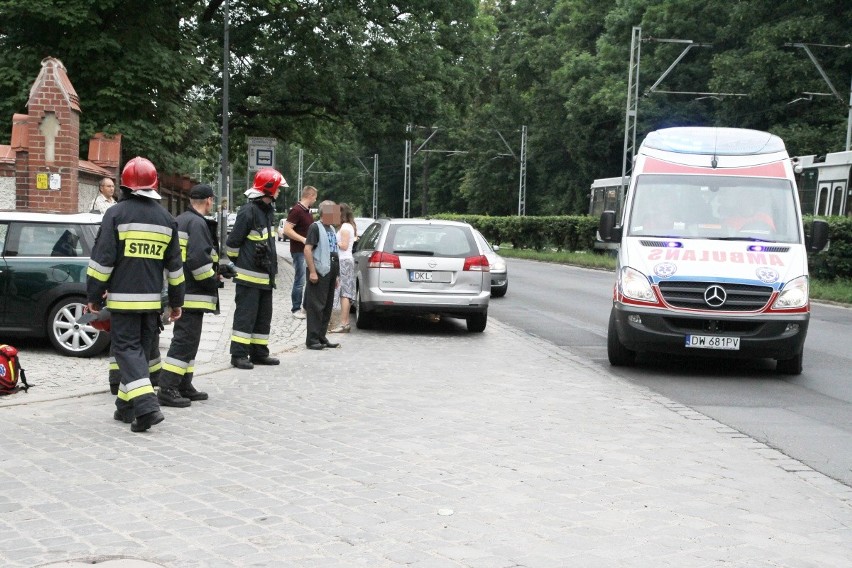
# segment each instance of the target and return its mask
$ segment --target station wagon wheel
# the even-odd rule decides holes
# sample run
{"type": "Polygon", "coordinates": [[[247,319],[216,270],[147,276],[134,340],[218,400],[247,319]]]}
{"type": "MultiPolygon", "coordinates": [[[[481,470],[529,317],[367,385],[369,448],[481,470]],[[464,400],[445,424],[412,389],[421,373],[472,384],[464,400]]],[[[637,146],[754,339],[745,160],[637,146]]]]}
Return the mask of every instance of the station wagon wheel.
{"type": "Polygon", "coordinates": [[[47,321],[47,329],[49,339],[57,351],[63,355],[77,357],[90,357],[101,353],[109,343],[109,334],[98,330],[88,324],[78,324],[77,320],[84,314],[85,301],[83,297],[73,296],[59,300],[50,311],[47,321]]]}
{"type": "Polygon", "coordinates": [[[354,304],[355,308],[355,321],[357,329],[369,329],[373,324],[374,318],[373,314],[365,312],[362,305],[360,285],[356,283],[356,296],[354,304]]]}
{"type": "Polygon", "coordinates": [[[469,332],[477,332],[475,333],[483,332],[486,327],[487,323],[487,312],[483,313],[479,313],[467,316],[466,321],[467,328],[469,332]]]}

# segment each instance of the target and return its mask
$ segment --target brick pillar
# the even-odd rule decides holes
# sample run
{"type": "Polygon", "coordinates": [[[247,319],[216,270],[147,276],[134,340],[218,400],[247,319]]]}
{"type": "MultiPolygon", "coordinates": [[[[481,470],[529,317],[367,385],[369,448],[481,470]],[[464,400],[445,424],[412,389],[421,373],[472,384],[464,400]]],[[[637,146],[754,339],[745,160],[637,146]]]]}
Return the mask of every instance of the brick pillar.
{"type": "Polygon", "coordinates": [[[88,160],[93,163],[109,171],[115,183],[116,189],[116,197],[118,197],[120,181],[119,176],[119,167],[121,155],[121,134],[117,134],[113,136],[108,136],[103,133],[96,133],[89,143],[88,160]]]}
{"type": "Polygon", "coordinates": [[[31,88],[28,104],[28,131],[29,149],[26,185],[18,185],[19,203],[22,188],[26,189],[27,199],[25,208],[31,211],[77,212],[78,207],[79,129],[79,118],[80,112],[79,99],[67,75],[65,68],[59,60],[49,57],[42,61],[42,69],[31,88]],[[57,174],[59,181],[59,189],[44,189],[57,174]]]}
{"type": "Polygon", "coordinates": [[[11,149],[15,156],[16,205],[16,210],[26,210],[29,205],[29,182],[30,178],[29,165],[29,116],[22,114],[13,114],[13,123],[11,145],[11,149]]]}

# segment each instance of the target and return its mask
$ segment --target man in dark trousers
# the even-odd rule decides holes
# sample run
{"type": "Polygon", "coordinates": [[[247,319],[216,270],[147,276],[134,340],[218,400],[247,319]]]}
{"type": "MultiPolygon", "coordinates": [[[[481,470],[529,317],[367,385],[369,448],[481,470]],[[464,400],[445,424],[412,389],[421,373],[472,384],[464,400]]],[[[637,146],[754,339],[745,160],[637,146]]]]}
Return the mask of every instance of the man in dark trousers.
{"type": "Polygon", "coordinates": [[[256,365],[279,365],[279,359],[270,356],[268,347],[272,315],[272,293],[277,272],[277,257],[274,234],[274,212],[273,203],[284,180],[279,172],[271,168],[258,170],[252,187],[244,193],[250,201],[239,210],[232,230],[226,242],[228,256],[235,262],[235,306],[230,349],[232,366],[241,369],[251,369],[256,365]]]}
{"type": "Polygon", "coordinates": [[[177,218],[178,229],[186,283],[186,292],[183,307],[183,315],[174,325],[173,337],[166,357],[162,364],[162,372],[160,378],[159,402],[162,406],[177,407],[189,407],[193,401],[208,400],[208,394],[197,390],[192,383],[195,361],[201,338],[204,313],[219,313],[218,285],[220,278],[216,221],[204,218],[213,210],[214,194],[210,185],[198,184],[190,190],[190,207],[177,218]]]}
{"type": "Polygon", "coordinates": [[[158,327],[162,303],[163,274],[165,269],[168,283],[169,320],[176,321],[180,318],[184,295],[184,276],[176,222],[159,203],[158,178],[154,165],[145,158],[137,157],[128,162],[122,172],[121,185],[131,191],[131,196],[106,210],[91,254],[87,272],[87,296],[89,310],[96,313],[100,310],[106,292],[106,306],[111,314],[111,335],[114,355],[120,369],[121,377],[114,418],[129,424],[132,432],[142,432],[163,421],[164,417],[150,381],[148,355],[158,327]]]}
{"type": "Polygon", "coordinates": [[[313,223],[309,228],[305,244],[305,257],[308,275],[308,281],[305,293],[305,307],[307,314],[307,329],[306,344],[307,348],[316,350],[339,347],[339,343],[331,343],[326,336],[331,315],[339,271],[338,245],[333,225],[340,223],[340,208],[332,201],[323,201],[320,206],[320,221],[313,223]]]}

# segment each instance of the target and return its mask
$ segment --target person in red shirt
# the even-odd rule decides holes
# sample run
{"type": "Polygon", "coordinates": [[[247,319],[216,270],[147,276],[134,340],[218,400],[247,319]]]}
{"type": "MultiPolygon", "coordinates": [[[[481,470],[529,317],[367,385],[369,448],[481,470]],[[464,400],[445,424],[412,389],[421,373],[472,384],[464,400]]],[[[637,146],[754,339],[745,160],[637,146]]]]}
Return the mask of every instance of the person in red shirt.
{"type": "Polygon", "coordinates": [[[290,240],[290,249],[294,270],[293,284],[291,294],[292,307],[291,312],[294,318],[305,319],[306,315],[302,306],[306,275],[306,263],[304,253],[304,248],[308,230],[314,220],[309,208],[317,201],[318,191],[314,186],[305,186],[302,191],[300,200],[289,211],[285,224],[284,233],[290,240]]]}

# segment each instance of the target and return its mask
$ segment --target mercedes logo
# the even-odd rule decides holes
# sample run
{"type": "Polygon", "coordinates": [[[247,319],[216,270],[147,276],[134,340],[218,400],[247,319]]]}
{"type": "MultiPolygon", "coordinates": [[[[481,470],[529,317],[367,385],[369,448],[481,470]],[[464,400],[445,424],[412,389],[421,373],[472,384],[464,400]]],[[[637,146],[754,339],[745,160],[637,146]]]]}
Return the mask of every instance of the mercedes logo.
{"type": "Polygon", "coordinates": [[[712,285],[707,287],[704,293],[704,299],[707,305],[714,308],[720,307],[726,302],[727,294],[724,288],[718,285],[712,285]]]}

